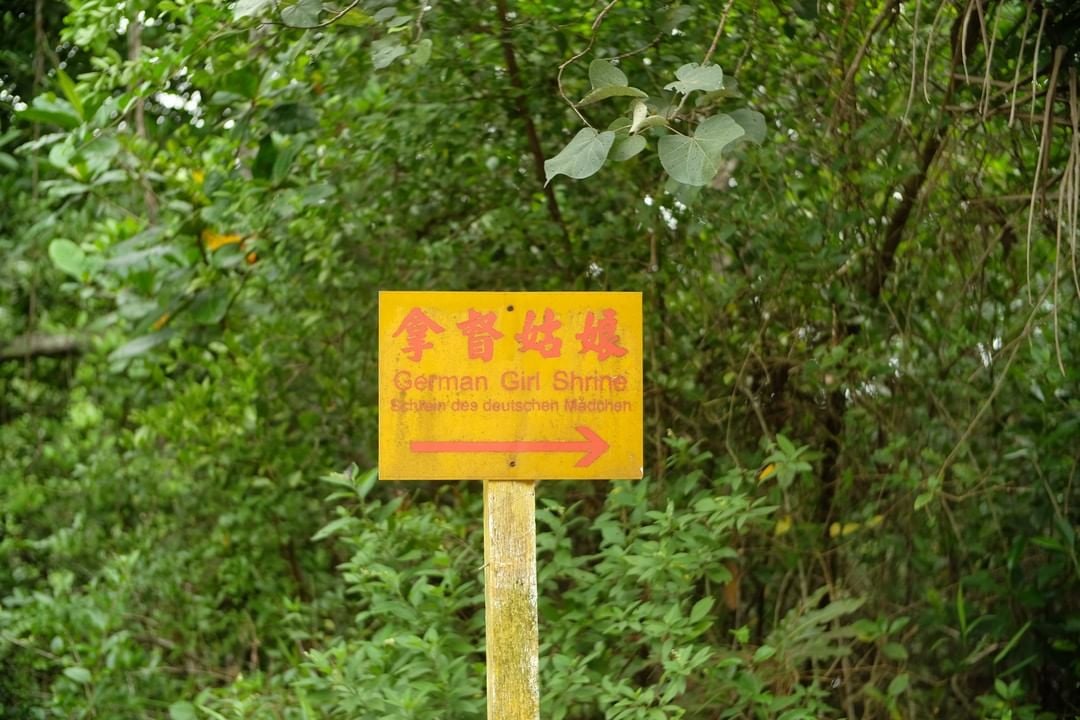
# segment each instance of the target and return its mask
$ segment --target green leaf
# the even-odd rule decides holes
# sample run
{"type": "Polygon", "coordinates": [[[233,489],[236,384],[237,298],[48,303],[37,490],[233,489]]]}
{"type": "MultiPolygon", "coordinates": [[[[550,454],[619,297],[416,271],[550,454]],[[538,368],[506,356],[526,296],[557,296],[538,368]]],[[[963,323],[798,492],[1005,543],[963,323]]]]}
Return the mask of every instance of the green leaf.
{"type": "Polygon", "coordinates": [[[32,105],[28,108],[18,113],[17,116],[25,121],[51,124],[56,125],[68,130],[77,128],[80,124],[80,118],[75,112],[71,104],[64,100],[57,99],[48,95],[42,95],[34,98],[32,105]]]}
{"type": "Polygon", "coordinates": [[[548,182],[561,173],[575,179],[584,179],[596,173],[603,165],[614,142],[615,134],[612,130],[599,133],[593,128],[583,128],[559,154],[545,162],[545,174],[548,182]]]}
{"type": "Polygon", "coordinates": [[[627,97],[644,98],[648,97],[647,93],[635,88],[627,86],[608,86],[591,90],[578,104],[578,106],[584,106],[592,104],[611,97],[627,97]]]}
{"type": "Polygon", "coordinates": [[[417,67],[424,67],[429,61],[431,56],[433,44],[430,39],[424,38],[416,45],[415,49],[410,57],[410,62],[417,67]]]}
{"type": "Polygon", "coordinates": [[[359,27],[365,26],[373,23],[373,18],[362,10],[358,8],[352,8],[337,20],[336,23],[344,26],[359,27]]]}
{"type": "Polygon", "coordinates": [[[63,674],[70,679],[81,684],[89,683],[92,679],[92,675],[88,669],[78,666],[73,666],[64,669],[63,674]]]}
{"type": "Polygon", "coordinates": [[[631,158],[640,153],[646,146],[646,141],[644,137],[639,135],[629,136],[616,138],[609,156],[613,161],[621,162],[631,158]]]}
{"type": "Polygon", "coordinates": [[[19,138],[23,134],[18,128],[12,128],[0,135],[0,148],[4,147],[19,138]]]}
{"type": "Polygon", "coordinates": [[[707,185],[719,171],[723,148],[744,134],[744,130],[728,115],[722,114],[707,119],[700,124],[692,137],[677,135],[671,135],[661,138],[658,146],[661,162],[666,171],[678,182],[686,185],[701,186],[707,185]]]}
{"type": "Polygon", "coordinates": [[[406,49],[397,38],[391,37],[386,37],[373,42],[371,48],[371,55],[373,64],[376,69],[383,69],[390,66],[395,60],[406,53],[406,49]]]}
{"type": "Polygon", "coordinates": [[[228,290],[224,288],[216,288],[199,293],[189,311],[192,318],[196,323],[207,325],[215,324],[221,320],[229,306],[231,296],[228,290]]]}
{"type": "Polygon", "coordinates": [[[57,68],[56,72],[60,87],[65,97],[74,109],[76,114],[80,120],[85,120],[85,115],[84,106],[77,92],[76,87],[70,76],[62,69],[57,68]]]}
{"type": "Polygon", "coordinates": [[[357,519],[351,516],[344,516],[336,519],[321,528],[312,538],[313,541],[320,541],[350,526],[359,522],[357,519]]]}
{"type": "Polygon", "coordinates": [[[355,491],[358,497],[362,499],[366,497],[374,486],[378,478],[378,467],[371,469],[358,478],[355,483],[355,491]]]}
{"type": "Polygon", "coordinates": [[[689,5],[676,5],[667,12],[660,27],[664,34],[669,34],[673,30],[693,16],[694,10],[693,6],[689,5]]]}
{"type": "Polygon", "coordinates": [[[930,503],[934,497],[934,493],[929,492],[919,494],[915,499],[914,504],[914,510],[920,510],[930,503]]]}
{"type": "Polygon", "coordinates": [[[903,693],[909,686],[909,677],[908,673],[903,673],[893,678],[887,689],[887,694],[891,697],[896,697],[903,693]]]}
{"type": "Polygon", "coordinates": [[[197,720],[195,707],[190,702],[184,701],[179,701],[170,705],[168,710],[170,720],[197,720]]]}
{"type": "Polygon", "coordinates": [[[888,659],[899,662],[907,659],[908,655],[907,651],[902,644],[894,642],[887,642],[882,649],[883,653],[888,659]]]}
{"type": "Polygon", "coordinates": [[[86,256],[83,250],[73,242],[66,239],[54,239],[49,246],[49,255],[56,267],[62,271],[77,278],[81,278],[86,268],[86,256]]]}
{"type": "Polygon", "coordinates": [[[175,329],[170,328],[156,332],[136,338],[122,345],[109,354],[108,358],[109,362],[117,362],[127,360],[144,354],[153,348],[171,338],[175,333],[175,329]]]}
{"type": "Polygon", "coordinates": [[[321,0],[299,0],[295,4],[282,10],[281,14],[282,20],[286,25],[299,28],[310,28],[319,24],[319,17],[323,9],[321,0]]]}
{"type": "Polygon", "coordinates": [[[744,139],[755,144],[760,144],[764,141],[766,134],[766,125],[764,115],[748,108],[741,108],[730,113],[731,118],[745,131],[744,139]]]}
{"type": "Polygon", "coordinates": [[[690,614],[690,623],[696,623],[703,619],[711,610],[715,602],[714,597],[704,597],[693,605],[690,614]]]}
{"type": "Polygon", "coordinates": [[[624,86],[628,85],[628,80],[625,74],[618,68],[608,61],[600,59],[596,59],[591,62],[589,68],[589,77],[593,89],[598,89],[616,86],[624,86]]]}
{"type": "Polygon", "coordinates": [[[260,141],[258,150],[252,164],[252,177],[256,179],[265,180],[271,178],[278,155],[276,146],[270,133],[267,133],[260,141]]]}
{"type": "Polygon", "coordinates": [[[792,458],[798,455],[798,451],[794,444],[784,435],[781,433],[776,436],[776,442],[779,449],[787,458],[792,458]]]}
{"type": "Polygon", "coordinates": [[[753,662],[758,663],[767,660],[775,655],[777,651],[776,648],[766,644],[759,647],[755,652],[753,656],[753,662]]]}
{"type": "Polygon", "coordinates": [[[233,10],[233,20],[257,16],[266,7],[271,4],[272,0],[237,0],[233,10]]]}
{"type": "Polygon", "coordinates": [[[1033,621],[1028,620],[1012,637],[1003,649],[995,656],[994,661],[995,664],[1001,662],[1016,646],[1022,637],[1030,627],[1033,621]]]}
{"type": "Polygon", "coordinates": [[[318,124],[318,117],[310,105],[295,102],[287,102],[274,106],[270,111],[267,119],[269,124],[278,132],[286,134],[291,134],[315,128],[318,124]]]}
{"type": "Polygon", "coordinates": [[[856,634],[857,639],[864,642],[868,642],[873,640],[881,634],[881,629],[878,623],[868,619],[863,618],[854,622],[850,627],[856,634]]]}
{"type": "Polygon", "coordinates": [[[675,72],[678,80],[665,85],[665,90],[672,90],[685,95],[697,90],[706,92],[720,90],[724,84],[724,77],[722,69],[715,64],[699,65],[695,63],[690,63],[682,66],[675,72]]]}

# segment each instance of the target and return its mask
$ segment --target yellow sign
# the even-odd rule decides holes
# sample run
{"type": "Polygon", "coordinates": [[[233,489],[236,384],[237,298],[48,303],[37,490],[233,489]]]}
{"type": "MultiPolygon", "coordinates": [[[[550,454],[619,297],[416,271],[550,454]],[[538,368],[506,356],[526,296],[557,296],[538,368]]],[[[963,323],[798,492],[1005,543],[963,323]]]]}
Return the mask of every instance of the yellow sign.
{"type": "Polygon", "coordinates": [[[626,479],[643,477],[642,314],[640,293],[618,292],[521,293],[507,292],[381,292],[379,298],[379,465],[382,479],[626,479]]]}

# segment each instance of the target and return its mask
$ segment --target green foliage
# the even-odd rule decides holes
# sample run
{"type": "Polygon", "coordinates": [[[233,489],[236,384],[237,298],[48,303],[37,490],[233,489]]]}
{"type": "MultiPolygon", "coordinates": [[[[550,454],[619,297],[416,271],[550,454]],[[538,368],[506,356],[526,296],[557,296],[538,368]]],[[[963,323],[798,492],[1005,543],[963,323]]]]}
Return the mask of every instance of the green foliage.
{"type": "Polygon", "coordinates": [[[47,0],[23,11],[0,11],[0,638],[0,718],[478,718],[484,715],[482,562],[477,486],[377,482],[376,291],[383,289],[642,290],[646,309],[647,480],[639,483],[541,483],[538,492],[542,715],[565,720],[683,718],[1052,718],[1080,713],[1080,577],[1076,477],[1080,417],[1075,284],[1075,130],[1065,108],[1075,105],[1075,13],[1069,4],[992,0],[973,13],[950,3],[862,5],[617,4],[589,10],[532,2],[463,3],[47,0]],[[1034,76],[1036,93],[1016,104],[1002,84],[1034,76]]]}

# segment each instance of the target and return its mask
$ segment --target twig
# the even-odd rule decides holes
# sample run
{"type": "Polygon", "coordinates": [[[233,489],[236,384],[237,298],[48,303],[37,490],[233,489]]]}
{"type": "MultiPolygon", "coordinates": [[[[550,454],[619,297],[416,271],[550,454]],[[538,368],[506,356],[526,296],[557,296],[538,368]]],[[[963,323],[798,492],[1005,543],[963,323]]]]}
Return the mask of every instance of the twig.
{"type": "Polygon", "coordinates": [[[598,14],[591,26],[591,34],[586,47],[558,66],[557,85],[560,96],[578,116],[586,126],[592,127],[574,103],[567,97],[562,81],[563,73],[567,67],[578,60],[590,51],[595,42],[598,29],[606,15],[619,0],[611,0],[598,14]]]}
{"type": "MultiPolygon", "coordinates": [[[[731,9],[735,0],[728,0],[727,4],[724,9],[711,43],[702,61],[701,66],[707,65],[713,54],[714,54],[731,9]]],[[[688,94],[683,94],[675,110],[667,117],[672,118],[677,117],[683,107],[689,96],[688,94]]]]}
{"type": "Polygon", "coordinates": [[[1070,152],[1070,156],[1073,160],[1072,192],[1067,196],[1071,205],[1070,224],[1071,265],[1075,288],[1080,298],[1080,274],[1077,267],[1077,256],[1080,252],[1077,241],[1078,223],[1080,219],[1080,200],[1077,196],[1077,192],[1080,188],[1080,101],[1077,90],[1077,71],[1075,67],[1070,67],[1069,74],[1069,101],[1072,130],[1072,146],[1070,152]]]}
{"type": "MultiPolygon", "coordinates": [[[[984,78],[982,102],[984,118],[989,105],[990,101],[991,69],[991,64],[996,41],[998,26],[1000,19],[1000,13],[997,11],[999,6],[994,8],[994,23],[990,38],[988,49],[986,51],[986,57],[984,65],[984,78]]],[[[980,4],[980,20],[983,21],[982,13],[980,4]]],[[[985,31],[985,25],[983,27],[985,31]]]]}
{"type": "MultiPolygon", "coordinates": [[[[1048,9],[1044,7],[1036,39],[1032,62],[1033,67],[1032,82],[1032,91],[1034,94],[1037,90],[1038,68],[1038,60],[1041,42],[1048,14],[1048,9]]],[[[1031,112],[1033,115],[1035,111],[1035,101],[1033,96],[1031,112]]]]}
{"type": "MultiPolygon", "coordinates": [[[[888,19],[890,15],[895,12],[899,5],[900,0],[888,0],[879,13],[864,36],[862,41],[846,71],[837,99],[837,111],[849,93],[862,62],[869,49],[870,43],[874,35],[878,32],[888,19]]],[[[836,125],[839,112],[833,112],[826,134],[831,134],[836,125]]]]}
{"type": "Polygon", "coordinates": [[[949,3],[942,3],[939,8],[932,22],[928,38],[926,50],[924,55],[923,76],[923,91],[926,102],[930,102],[929,87],[929,69],[931,56],[931,52],[936,28],[941,17],[949,3]]]}
{"type": "Polygon", "coordinates": [[[917,45],[919,22],[922,0],[916,0],[915,14],[913,22],[911,52],[911,78],[908,96],[903,115],[904,120],[907,120],[913,100],[915,92],[917,73],[917,45]]]}
{"type": "Polygon", "coordinates": [[[990,393],[968,425],[958,441],[945,459],[938,471],[937,475],[943,478],[945,472],[955,459],[961,448],[967,441],[1003,386],[1008,376],[1008,372],[1022,344],[1022,340],[1029,335],[1034,325],[1034,320],[1043,301],[1047,297],[1053,286],[1049,283],[1035,304],[1019,334],[1009,344],[1012,348],[1003,368],[990,393]]]}
{"type": "Polygon", "coordinates": [[[1061,257],[1061,247],[1063,223],[1063,213],[1071,190],[1073,170],[1074,155],[1070,152],[1063,175],[1060,188],[1065,200],[1059,199],[1057,206],[1055,245],[1052,300],[1053,335],[1056,359],[1063,378],[1067,378],[1067,373],[1064,366],[1060,342],[1059,305],[1059,281],[1061,257]]]}
{"type": "MultiPolygon", "coordinates": [[[[1019,84],[1020,71],[1023,61],[1024,48],[1030,23],[1030,16],[1034,4],[1028,2],[1025,17],[1023,23],[1023,29],[1019,46],[1019,54],[1014,75],[1011,103],[1011,108],[1008,126],[1012,128],[1015,113],[1016,103],[1016,95],[1019,84]]],[[[1032,61],[1037,63],[1037,56],[1035,56],[1032,61]]]]}
{"type": "Polygon", "coordinates": [[[1058,73],[1066,50],[1065,46],[1058,46],[1055,50],[1053,66],[1045,102],[1042,135],[1040,139],[1039,150],[1034,175],[1029,208],[1026,249],[1026,272],[1029,302],[1031,299],[1031,254],[1034,214],[1040,178],[1048,161],[1047,151],[1050,144],[1052,109],[1058,73]]]}
{"type": "Polygon", "coordinates": [[[965,82],[970,83],[970,76],[967,64],[967,29],[973,4],[976,0],[969,0],[965,10],[964,15],[961,21],[959,33],[960,37],[960,51],[962,63],[964,71],[965,82]]]}
{"type": "Polygon", "coordinates": [[[283,22],[266,20],[262,21],[261,25],[272,25],[281,26],[292,29],[296,29],[311,30],[325,28],[335,23],[360,4],[361,0],[355,0],[347,6],[327,20],[314,25],[304,26],[293,25],[283,22]]]}

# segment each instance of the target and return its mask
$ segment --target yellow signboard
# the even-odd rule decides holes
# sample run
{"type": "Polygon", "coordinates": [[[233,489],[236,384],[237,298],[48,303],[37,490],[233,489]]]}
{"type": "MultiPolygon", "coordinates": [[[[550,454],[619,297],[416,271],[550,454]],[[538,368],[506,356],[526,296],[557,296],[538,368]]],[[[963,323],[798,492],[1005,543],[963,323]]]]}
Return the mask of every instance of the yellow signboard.
{"type": "Polygon", "coordinates": [[[511,292],[380,292],[379,300],[379,470],[382,479],[640,479],[643,471],[642,311],[640,293],[620,292],[517,293],[511,292]]]}

